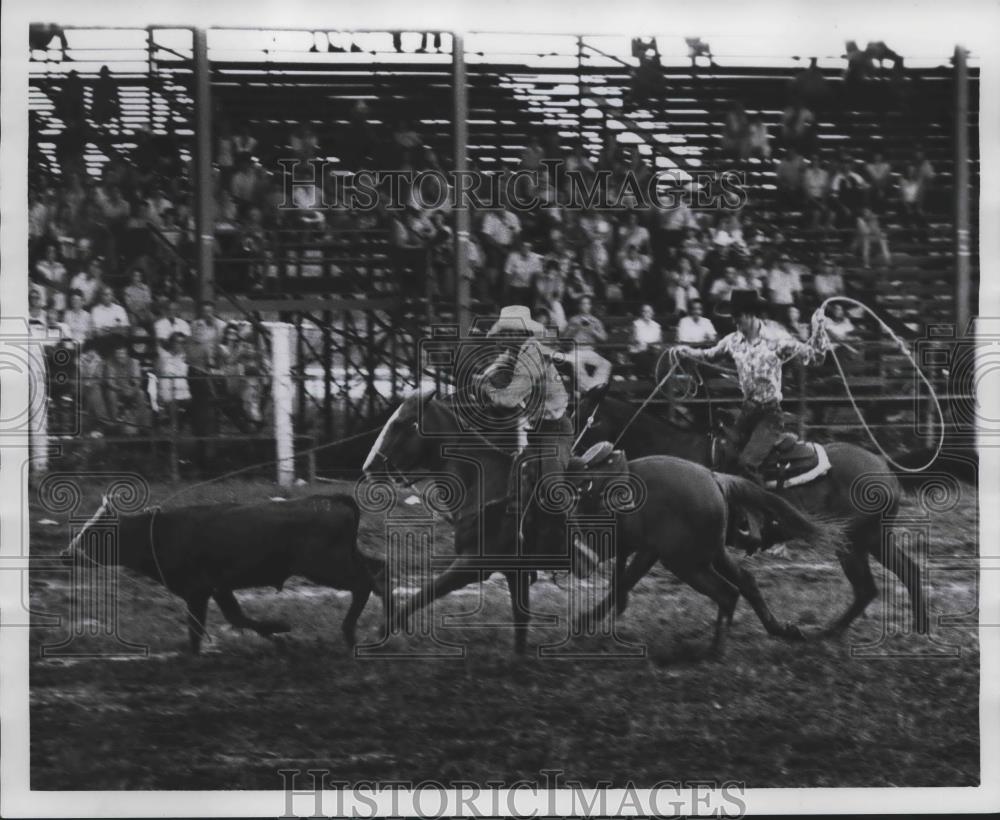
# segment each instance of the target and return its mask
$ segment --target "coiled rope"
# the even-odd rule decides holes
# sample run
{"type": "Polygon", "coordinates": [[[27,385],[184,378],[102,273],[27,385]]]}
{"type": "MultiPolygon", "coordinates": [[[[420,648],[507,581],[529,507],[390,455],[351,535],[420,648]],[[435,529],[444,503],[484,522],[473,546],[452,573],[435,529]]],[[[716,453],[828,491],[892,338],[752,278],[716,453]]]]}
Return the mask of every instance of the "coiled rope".
{"type": "Polygon", "coordinates": [[[873,444],[890,465],[899,471],[909,473],[921,472],[931,466],[939,456],[944,442],[945,421],[942,406],[932,383],[923,372],[905,343],[873,310],[863,303],[850,297],[842,296],[835,296],[827,299],[817,308],[812,317],[813,332],[810,340],[822,333],[852,407],[873,444]],[[881,329],[895,341],[929,391],[936,411],[940,427],[937,443],[932,456],[926,463],[919,467],[907,467],[898,463],[882,446],[867,423],[850,388],[848,380],[836,352],[836,346],[830,342],[826,329],[821,324],[819,319],[824,316],[827,305],[836,302],[847,303],[863,310],[877,322],[881,329]]]}

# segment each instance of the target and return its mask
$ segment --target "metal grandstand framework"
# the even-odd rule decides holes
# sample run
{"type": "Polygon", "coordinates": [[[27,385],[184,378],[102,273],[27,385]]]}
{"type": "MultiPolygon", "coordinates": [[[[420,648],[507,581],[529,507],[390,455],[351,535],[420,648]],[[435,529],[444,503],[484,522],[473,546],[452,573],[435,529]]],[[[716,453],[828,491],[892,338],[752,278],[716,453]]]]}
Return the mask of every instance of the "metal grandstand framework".
{"type": "MultiPolygon", "coordinates": [[[[790,58],[694,67],[679,49],[663,51],[663,94],[638,97],[633,89],[638,62],[624,37],[479,34],[443,35],[440,47],[418,52],[419,33],[341,32],[223,28],[209,30],[153,27],[145,29],[68,29],[69,53],[33,53],[29,100],[33,173],[58,176],[64,142],[83,140],[88,173],[97,176],[111,159],[131,159],[146,139],[169,144],[183,162],[192,162],[199,242],[195,256],[182,262],[196,272],[201,296],[215,295],[221,306],[256,321],[280,320],[295,325],[296,427],[324,441],[355,434],[426,377],[416,342],[434,321],[469,328],[475,309],[463,270],[470,215],[462,209],[455,214],[456,293],[444,301],[402,299],[394,289],[384,233],[331,246],[288,240],[294,263],[271,264],[265,293],[236,293],[216,276],[228,260],[213,252],[212,177],[213,137],[219,117],[249,125],[260,142],[274,149],[287,144],[289,128],[308,122],[329,145],[357,101],[367,103],[374,126],[410,118],[450,168],[490,171],[513,165],[531,136],[552,135],[557,142],[577,141],[595,157],[607,139],[635,148],[652,166],[687,174],[719,164],[718,134],[728,100],[739,99],[771,126],[780,121],[782,90],[803,63],[790,58]],[[74,132],[60,115],[60,94],[77,83],[89,107],[103,65],[117,88],[121,114],[107,123],[88,119],[74,132]],[[308,280],[298,274],[311,253],[320,255],[323,273],[308,280]]],[[[966,327],[975,295],[978,174],[978,73],[960,48],[952,55],[908,61],[908,72],[921,89],[931,113],[917,135],[938,167],[948,211],[927,247],[879,280],[853,271],[853,287],[903,323],[933,319],[966,327]],[[919,293],[937,293],[931,305],[919,293]]],[[[887,152],[902,151],[914,140],[913,125],[872,107],[855,113],[850,130],[887,152]]],[[[773,170],[751,165],[743,169],[759,201],[768,202],[775,192],[773,170]]],[[[826,127],[819,151],[832,152],[850,137],[842,129],[826,127]]],[[[840,82],[841,59],[830,55],[819,62],[829,81],[840,82]]],[[[331,149],[325,157],[335,167],[342,159],[331,149]]]]}

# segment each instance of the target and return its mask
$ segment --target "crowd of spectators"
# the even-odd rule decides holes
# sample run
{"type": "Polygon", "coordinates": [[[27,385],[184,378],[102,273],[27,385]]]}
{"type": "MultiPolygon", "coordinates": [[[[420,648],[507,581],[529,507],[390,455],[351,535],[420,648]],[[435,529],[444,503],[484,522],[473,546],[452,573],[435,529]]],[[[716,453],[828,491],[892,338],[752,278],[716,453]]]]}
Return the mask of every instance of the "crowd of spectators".
{"type": "MultiPolygon", "coordinates": [[[[654,172],[645,146],[622,146],[612,132],[595,156],[582,144],[563,145],[549,132],[529,138],[516,164],[491,172],[504,180],[517,171],[547,169],[552,159],[589,181],[599,172],[610,172],[610,195],[625,207],[605,210],[563,207],[567,175],[541,172],[536,184],[519,180],[542,205],[529,210],[513,208],[506,199],[473,214],[473,230],[466,244],[470,291],[482,311],[524,303],[556,331],[586,349],[601,350],[636,374],[650,373],[665,342],[709,343],[731,328],[715,311],[734,289],[756,288],[769,300],[770,319],[800,338],[807,331],[800,318],[825,299],[844,292],[844,268],[891,263],[889,221],[925,238],[928,228],[924,207],[935,169],[919,149],[903,168],[894,167],[880,152],[819,152],[820,115],[831,110],[831,88],[814,61],[794,79],[780,125],[772,128],[737,101],[725,110],[719,151],[736,169],[751,164],[772,169],[780,209],[801,214],[800,231],[844,231],[840,253],[801,251],[752,199],[740,208],[640,208],[624,187],[628,177],[644,182],[654,172]],[[595,303],[601,317],[621,317],[627,338],[617,338],[592,311],[595,303]]],[[[164,418],[187,419],[196,433],[209,433],[222,406],[242,430],[259,424],[263,368],[260,340],[215,317],[210,302],[190,321],[180,317],[178,298],[194,289],[188,278],[196,242],[190,164],[174,139],[140,132],[130,158],[112,157],[96,177],[85,167],[81,138],[96,123],[112,128],[120,114],[114,84],[104,71],[86,106],[79,79],[73,72],[49,91],[66,128],[57,150],[61,174],[37,173],[29,189],[32,319],[79,345],[87,374],[83,400],[93,430],[139,430],[164,418]]],[[[343,281],[347,290],[370,292],[376,265],[364,252],[376,232],[388,237],[388,285],[408,296],[452,297],[455,269],[449,203],[428,209],[434,190],[402,191],[402,208],[354,209],[320,202],[338,174],[368,168],[443,170],[450,161],[420,133],[416,120],[373,112],[365,101],[356,101],[337,130],[319,133],[307,122],[274,137],[217,112],[214,161],[215,243],[218,285],[229,292],[276,290],[290,277],[343,281]],[[296,180],[289,209],[281,159],[308,161],[336,154],[340,161],[322,177],[296,180]]],[[[890,60],[889,80],[904,75],[901,58],[881,43],[860,52],[848,48],[847,78],[853,85],[880,73],[890,60]]],[[[655,42],[636,41],[648,92],[660,70],[655,42]]],[[[691,58],[713,58],[706,44],[690,42],[691,58]]],[[[353,50],[352,43],[327,37],[329,50],[353,50]]]]}

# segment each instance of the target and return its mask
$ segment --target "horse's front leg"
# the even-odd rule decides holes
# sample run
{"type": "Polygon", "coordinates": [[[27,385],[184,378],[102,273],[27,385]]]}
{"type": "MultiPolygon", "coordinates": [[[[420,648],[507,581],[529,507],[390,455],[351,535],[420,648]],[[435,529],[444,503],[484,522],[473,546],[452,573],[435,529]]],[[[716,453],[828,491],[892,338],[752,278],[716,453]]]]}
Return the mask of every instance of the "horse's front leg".
{"type": "Polygon", "coordinates": [[[405,626],[412,614],[428,605],[442,596],[480,580],[482,575],[482,567],[476,564],[474,557],[459,555],[447,569],[429,581],[424,583],[415,594],[401,601],[393,601],[393,611],[390,620],[390,631],[396,631],[405,626]]]}
{"type": "Polygon", "coordinates": [[[526,651],[528,626],[530,619],[529,593],[530,581],[530,572],[525,570],[512,570],[504,573],[511,596],[516,654],[524,655],[526,651]]]}

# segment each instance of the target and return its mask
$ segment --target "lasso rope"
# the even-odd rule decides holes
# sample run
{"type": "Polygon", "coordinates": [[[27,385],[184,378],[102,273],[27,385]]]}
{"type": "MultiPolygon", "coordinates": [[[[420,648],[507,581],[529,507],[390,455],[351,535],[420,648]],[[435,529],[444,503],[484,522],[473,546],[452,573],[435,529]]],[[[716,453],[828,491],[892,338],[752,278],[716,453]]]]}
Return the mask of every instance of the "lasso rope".
{"type": "MultiPolygon", "coordinates": [[[[936,392],[932,384],[920,368],[904,342],[874,311],[862,302],[847,296],[833,296],[823,301],[813,314],[811,319],[812,329],[808,344],[814,344],[822,332],[824,347],[830,353],[851,405],[869,438],[878,451],[899,472],[914,473],[921,472],[933,464],[939,456],[943,446],[945,421],[943,412],[936,392]],[[929,390],[935,407],[940,425],[940,434],[933,454],[927,462],[919,467],[906,467],[895,460],[881,445],[865,419],[850,388],[847,376],[835,351],[837,345],[831,341],[825,328],[821,326],[820,319],[825,316],[826,307],[833,302],[846,302],[863,310],[877,322],[881,329],[894,340],[929,390]]],[[[691,359],[699,364],[711,367],[727,375],[735,375],[735,371],[698,359],[691,359]]],[[[797,353],[781,361],[783,365],[792,360],[797,353]]],[[[675,363],[668,375],[676,368],[679,359],[675,359],[675,363]]]]}
{"type": "Polygon", "coordinates": [[[900,350],[906,357],[930,392],[940,425],[940,432],[934,452],[930,459],[920,467],[914,468],[901,465],[886,452],[865,420],[849,386],[849,382],[835,351],[835,344],[830,343],[829,336],[825,328],[821,329],[852,407],[866,432],[874,445],[883,457],[898,471],[909,473],[921,472],[933,464],[939,456],[943,446],[945,422],[943,411],[935,389],[930,381],[923,372],[904,342],[872,309],[858,300],[843,295],[827,298],[817,309],[812,316],[813,332],[811,339],[820,332],[819,318],[825,315],[826,305],[835,302],[846,302],[863,310],[876,321],[883,331],[887,333],[897,344],[900,350]]]}
{"type": "Polygon", "coordinates": [[[631,425],[653,398],[655,394],[659,391],[663,384],[667,382],[678,368],[678,362],[675,361],[661,380],[655,385],[653,389],[625,425],[611,446],[616,447],[620,440],[631,425]]]}

